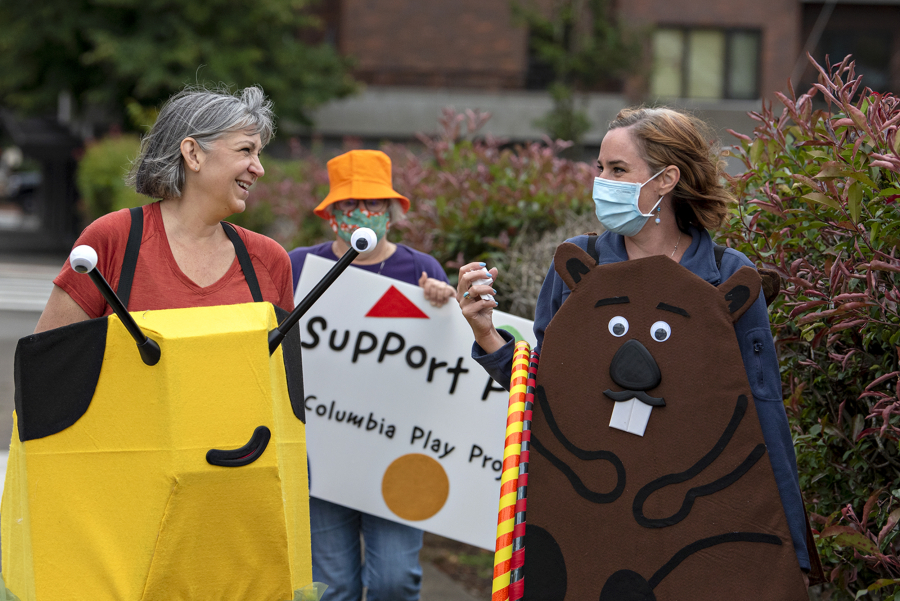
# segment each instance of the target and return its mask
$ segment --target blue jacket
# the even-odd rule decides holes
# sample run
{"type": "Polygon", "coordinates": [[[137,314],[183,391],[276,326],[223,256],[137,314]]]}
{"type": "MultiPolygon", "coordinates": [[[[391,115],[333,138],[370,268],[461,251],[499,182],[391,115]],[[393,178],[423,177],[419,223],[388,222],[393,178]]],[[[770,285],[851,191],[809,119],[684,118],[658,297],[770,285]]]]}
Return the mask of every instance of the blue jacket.
{"type": "MultiPolygon", "coordinates": [[[[735,324],[735,330],[774,474],[790,530],[798,561],[802,569],[808,571],[810,566],[806,543],[806,518],[800,491],[795,454],[783,403],[780,370],[770,329],[766,304],[761,290],[758,299],[735,324]]],[[[743,266],[755,267],[746,256],[734,249],[726,249],[721,261],[721,269],[716,267],[713,242],[707,232],[692,228],[690,245],[680,261],[681,265],[716,287],[743,266]]],[[[537,343],[535,349],[540,351],[545,329],[570,292],[551,264],[539,295],[535,313],[534,332],[537,343]]],[[[501,385],[508,389],[511,375],[514,340],[505,330],[497,330],[507,343],[493,354],[487,354],[477,343],[473,345],[472,357],[501,385]]],[[[628,260],[623,236],[606,231],[597,239],[596,248],[600,265],[628,260]]],[[[589,236],[578,236],[568,240],[586,251],[589,236]]]]}

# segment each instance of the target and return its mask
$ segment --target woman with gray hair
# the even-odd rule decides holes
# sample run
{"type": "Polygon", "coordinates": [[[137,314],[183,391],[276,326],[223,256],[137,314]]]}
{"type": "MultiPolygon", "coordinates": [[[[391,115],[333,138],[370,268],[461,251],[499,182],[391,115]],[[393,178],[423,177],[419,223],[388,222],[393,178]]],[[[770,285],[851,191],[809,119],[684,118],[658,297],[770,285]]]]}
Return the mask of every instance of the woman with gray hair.
{"type": "MultiPolygon", "coordinates": [[[[97,219],[84,230],[75,245],[89,244],[98,252],[100,270],[131,311],[220,305],[265,300],[288,311],[293,308],[291,268],[287,253],[274,240],[222,221],[230,215],[244,211],[250,188],[264,173],[259,154],[274,134],[272,106],[259,87],[249,87],[236,93],[188,88],[172,97],[162,108],[155,124],[144,138],[128,179],[138,192],[158,200],[136,209],[121,210],[97,219]]],[[[57,278],[49,300],[35,330],[42,331],[109,314],[111,309],[89,279],[73,271],[67,261],[57,278]]]]}

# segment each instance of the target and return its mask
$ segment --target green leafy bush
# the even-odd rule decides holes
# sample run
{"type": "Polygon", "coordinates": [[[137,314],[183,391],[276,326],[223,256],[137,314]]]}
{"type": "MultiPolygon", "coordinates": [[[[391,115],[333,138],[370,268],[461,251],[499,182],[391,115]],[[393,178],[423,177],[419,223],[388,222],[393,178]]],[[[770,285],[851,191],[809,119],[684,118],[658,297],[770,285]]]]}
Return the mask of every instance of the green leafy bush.
{"type": "Polygon", "coordinates": [[[849,57],[838,65],[818,66],[819,82],[800,97],[777,94],[784,109],[777,113],[770,105],[751,115],[758,123],[751,137],[737,134],[742,143],[731,153],[743,161],[747,172],[730,180],[740,202],[726,235],[729,244],[781,275],[785,288],[769,310],[781,363],[785,399],[797,451],[802,490],[817,533],[817,545],[835,597],[899,598],[900,540],[896,526],[900,516],[900,369],[897,364],[900,353],[900,257],[897,250],[900,243],[900,99],[864,88],[849,57]]]}
{"type": "Polygon", "coordinates": [[[332,42],[310,43],[323,29],[313,0],[258,0],[248,4],[224,0],[196,2],[121,0],[97,2],[72,2],[68,0],[42,0],[39,7],[20,2],[0,2],[0,20],[5,26],[0,41],[0,94],[4,106],[39,114],[55,110],[61,93],[70,95],[75,118],[87,118],[96,110],[104,116],[99,121],[124,123],[123,112],[130,113],[132,124],[140,128],[149,122],[124,107],[136,104],[140,112],[158,105],[189,83],[216,85],[217,81],[240,88],[260,84],[278,108],[279,117],[306,122],[309,109],[333,98],[345,96],[357,90],[349,73],[353,61],[341,56],[332,42]]]}
{"type": "Polygon", "coordinates": [[[129,208],[146,204],[150,199],[137,193],[125,184],[124,179],[132,161],[139,153],[140,141],[138,135],[113,135],[88,145],[77,168],[76,183],[83,203],[84,215],[88,222],[108,213],[124,208],[129,208]]]}

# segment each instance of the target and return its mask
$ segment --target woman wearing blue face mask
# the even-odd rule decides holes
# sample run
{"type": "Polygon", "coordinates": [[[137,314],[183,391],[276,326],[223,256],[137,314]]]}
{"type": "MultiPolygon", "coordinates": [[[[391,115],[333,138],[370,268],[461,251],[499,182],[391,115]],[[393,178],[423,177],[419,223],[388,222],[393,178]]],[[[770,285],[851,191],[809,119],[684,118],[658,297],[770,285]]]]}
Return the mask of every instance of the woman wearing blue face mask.
{"type": "MultiPolygon", "coordinates": [[[[597,163],[599,175],[595,180],[592,192],[596,215],[606,231],[596,239],[594,250],[600,264],[660,255],[668,256],[711,283],[719,284],[749,260],[736,251],[726,250],[722,272],[715,268],[714,245],[707,231],[718,228],[726,218],[728,204],[734,200],[720,182],[719,162],[706,140],[706,126],[697,119],[670,109],[639,108],[622,110],[603,139],[597,163]]],[[[491,284],[472,285],[486,275],[481,264],[473,263],[461,267],[458,289],[463,313],[473,329],[476,344],[474,356],[493,374],[492,366],[506,367],[506,351],[497,353],[509,346],[509,366],[512,355],[507,339],[492,326],[491,313],[496,302],[480,298],[492,293],[491,284]]],[[[535,318],[535,333],[539,350],[545,328],[568,293],[552,266],[540,292],[535,318]]],[[[587,251],[588,236],[579,236],[569,240],[587,251]]],[[[488,275],[496,277],[496,269],[491,269],[488,275]]],[[[496,374],[508,373],[507,367],[496,374]]]]}
{"type": "MultiPolygon", "coordinates": [[[[721,162],[710,145],[706,126],[697,119],[667,108],[639,108],[620,111],[603,140],[597,163],[599,174],[592,189],[596,215],[606,231],[598,237],[580,236],[567,240],[587,251],[601,265],[658,255],[667,256],[714,286],[725,281],[743,266],[754,266],[743,254],[728,248],[719,256],[708,231],[720,227],[726,218],[728,204],[734,200],[720,182],[721,162]]],[[[797,474],[796,461],[782,400],[779,367],[770,330],[763,293],[735,325],[736,332],[790,530],[799,564],[805,573],[811,568],[806,546],[806,523],[797,474]]],[[[492,268],[488,274],[479,263],[470,263],[460,269],[458,291],[460,306],[476,337],[472,355],[501,386],[509,387],[514,343],[508,333],[493,328],[492,311],[497,303],[489,296],[497,270],[492,268]],[[490,274],[491,278],[485,285],[478,281],[490,274]]],[[[569,290],[551,265],[537,301],[534,329],[539,352],[547,326],[569,294],[569,290]]]]}

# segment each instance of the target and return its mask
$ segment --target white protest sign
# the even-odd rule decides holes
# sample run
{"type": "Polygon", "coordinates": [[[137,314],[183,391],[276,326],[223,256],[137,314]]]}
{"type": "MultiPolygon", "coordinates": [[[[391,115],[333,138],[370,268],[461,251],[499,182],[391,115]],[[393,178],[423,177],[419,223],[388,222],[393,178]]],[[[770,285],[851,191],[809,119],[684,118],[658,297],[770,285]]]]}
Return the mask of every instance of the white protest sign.
{"type": "MultiPolygon", "coordinates": [[[[454,300],[437,309],[424,300],[422,288],[351,267],[344,272],[300,321],[307,424],[306,428],[312,496],[490,550],[494,550],[508,398],[471,357],[472,333],[454,300]]],[[[335,263],[310,254],[306,256],[295,299],[301,300],[335,263]]],[[[534,344],[531,321],[494,311],[494,323],[534,344]]]]}

